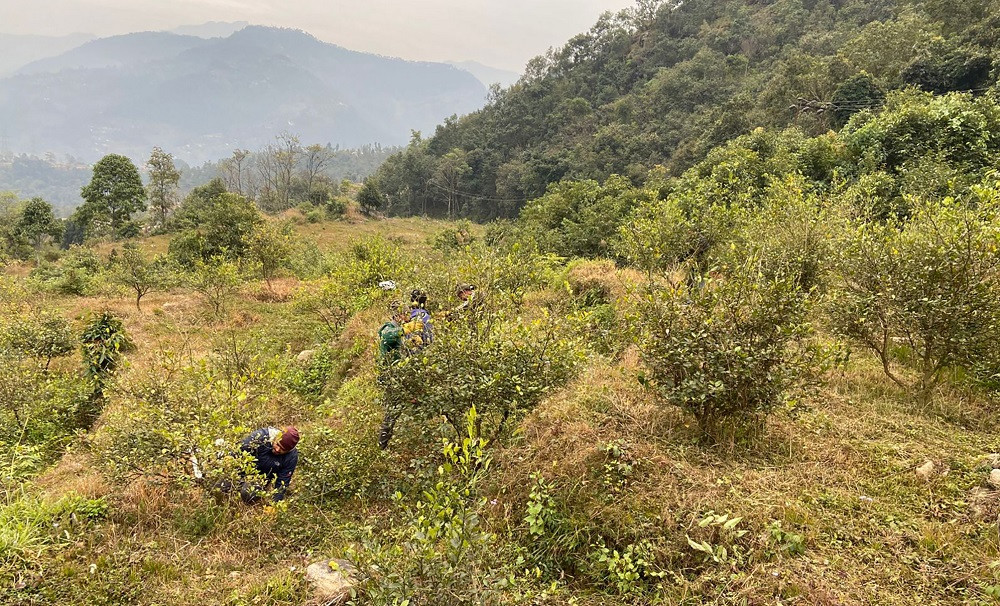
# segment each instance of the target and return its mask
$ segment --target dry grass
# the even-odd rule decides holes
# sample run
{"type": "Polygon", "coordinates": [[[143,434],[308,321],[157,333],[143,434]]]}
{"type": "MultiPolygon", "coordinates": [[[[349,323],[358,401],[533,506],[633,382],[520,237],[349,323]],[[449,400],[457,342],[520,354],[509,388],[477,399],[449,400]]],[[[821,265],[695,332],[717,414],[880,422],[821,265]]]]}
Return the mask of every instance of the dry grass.
{"type": "MultiPolygon", "coordinates": [[[[799,409],[776,413],[763,436],[750,446],[709,446],[701,442],[693,420],[659,402],[635,380],[641,364],[632,348],[615,360],[595,358],[575,381],[553,394],[524,420],[507,446],[496,446],[489,520],[520,538],[531,473],[539,472],[554,484],[560,507],[594,539],[603,538],[619,547],[648,537],[678,577],[665,579],[665,604],[796,604],[845,605],[975,604],[987,585],[1000,585],[994,562],[1000,559],[996,522],[1000,500],[976,465],[984,454],[998,450],[995,414],[983,402],[958,390],[940,389],[928,407],[920,408],[887,381],[876,364],[859,355],[847,370],[830,375],[825,386],[799,409]],[[685,536],[705,536],[696,524],[709,510],[741,516],[748,534],[729,548],[742,559],[725,564],[704,564],[688,545],[685,536]],[[769,532],[774,523],[804,538],[804,554],[782,553],[769,532]],[[618,444],[633,472],[625,478],[608,471],[608,445],[618,444]],[[926,482],[913,471],[928,460],[936,470],[926,482]]],[[[88,583],[113,584],[112,574],[136,573],[141,592],[132,602],[146,604],[303,603],[300,572],[311,560],[343,553],[357,524],[390,522],[388,501],[343,498],[338,508],[321,508],[293,499],[288,512],[272,516],[235,502],[219,506],[197,490],[172,492],[148,481],[113,487],[102,477],[100,460],[74,449],[32,484],[52,499],[71,492],[112,502],[110,518],[45,563],[47,571],[67,575],[58,582],[98,590],[88,583]],[[103,568],[90,580],[88,566],[99,559],[103,568]]],[[[162,352],[175,351],[195,359],[209,355],[221,330],[234,329],[243,337],[261,327],[293,353],[327,340],[338,351],[369,343],[345,370],[346,376],[369,385],[373,379],[373,335],[385,313],[376,307],[355,316],[335,340],[324,334],[315,319],[297,316],[289,302],[299,282],[285,278],[249,287],[225,322],[209,320],[197,295],[182,289],[147,296],[139,313],[127,297],[57,297],[52,303],[73,319],[106,308],[122,317],[137,347],[123,381],[163,371],[162,352]]],[[[359,235],[388,234],[405,248],[425,251],[428,238],[448,224],[418,219],[300,224],[295,230],[327,250],[342,250],[359,235]]],[[[377,404],[358,397],[353,418],[337,404],[294,412],[305,433],[320,427],[340,429],[359,440],[374,438],[375,427],[351,426],[356,418],[377,418],[377,404]]],[[[600,289],[609,298],[620,298],[642,277],[606,262],[574,263],[567,276],[574,290],[600,289]]],[[[404,481],[429,454],[400,440],[400,451],[378,460],[381,481],[404,481]]],[[[580,590],[565,578],[572,590],[552,599],[558,604],[571,594],[582,604],[617,604],[623,600],[580,590]]],[[[532,304],[540,307],[562,295],[546,292],[532,295],[532,304]]],[[[153,238],[150,250],[165,249],[167,240],[153,238]]],[[[279,411],[283,401],[264,404],[279,411]]]]}
{"type": "MultiPolygon", "coordinates": [[[[992,433],[950,422],[932,410],[918,410],[890,386],[874,364],[864,360],[831,380],[802,413],[776,415],[763,439],[750,448],[712,448],[699,443],[691,423],[675,411],[662,409],[636,382],[634,356],[619,365],[598,361],[572,385],[553,396],[523,423],[523,445],[503,452],[504,476],[497,493],[521,503],[527,494],[527,476],[537,470],[557,485],[565,507],[625,543],[644,536],[660,542],[684,561],[691,561],[684,534],[696,534],[696,523],[706,511],[726,512],[745,518],[742,527],[751,531],[741,546],[751,557],[743,574],[720,590],[718,574],[729,566],[694,566],[674,598],[692,591],[700,603],[865,604],[966,603],[982,586],[998,584],[992,565],[999,553],[994,517],[1000,496],[984,488],[986,472],[974,470],[982,455],[997,449],[992,433]],[[605,480],[606,444],[622,443],[635,470],[623,490],[609,497],[605,480]],[[763,556],[774,548],[767,529],[776,522],[805,538],[804,556],[763,556]],[[914,469],[930,459],[938,470],[927,483],[918,479],[914,469]]],[[[960,404],[939,393],[938,410],[960,404]]]]}

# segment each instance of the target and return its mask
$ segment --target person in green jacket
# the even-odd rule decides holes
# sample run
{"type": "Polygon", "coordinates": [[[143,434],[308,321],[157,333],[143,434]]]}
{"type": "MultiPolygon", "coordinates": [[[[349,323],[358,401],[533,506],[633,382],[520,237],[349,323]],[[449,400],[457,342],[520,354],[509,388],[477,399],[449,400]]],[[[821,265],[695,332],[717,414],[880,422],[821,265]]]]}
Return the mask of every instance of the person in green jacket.
{"type": "Polygon", "coordinates": [[[401,301],[393,301],[388,307],[390,314],[390,319],[378,330],[379,352],[379,372],[377,383],[383,388],[383,404],[386,412],[378,436],[378,445],[384,451],[393,435],[395,423],[401,412],[399,400],[396,394],[391,393],[384,379],[384,373],[392,366],[401,360],[405,351],[403,326],[409,319],[410,313],[401,301]]]}

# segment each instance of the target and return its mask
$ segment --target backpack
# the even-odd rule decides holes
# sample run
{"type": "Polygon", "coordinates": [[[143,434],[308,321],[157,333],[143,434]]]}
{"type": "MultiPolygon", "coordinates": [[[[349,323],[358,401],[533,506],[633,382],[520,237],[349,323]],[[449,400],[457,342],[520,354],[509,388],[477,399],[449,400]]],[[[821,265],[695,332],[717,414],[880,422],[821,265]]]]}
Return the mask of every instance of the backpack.
{"type": "Polygon", "coordinates": [[[429,313],[421,309],[417,309],[412,312],[410,320],[403,324],[402,328],[403,332],[402,340],[409,351],[417,351],[428,345],[432,342],[432,331],[429,313]]]}
{"type": "Polygon", "coordinates": [[[397,322],[391,321],[384,324],[378,331],[380,359],[384,362],[392,362],[397,361],[400,357],[403,343],[404,329],[397,322]]]}

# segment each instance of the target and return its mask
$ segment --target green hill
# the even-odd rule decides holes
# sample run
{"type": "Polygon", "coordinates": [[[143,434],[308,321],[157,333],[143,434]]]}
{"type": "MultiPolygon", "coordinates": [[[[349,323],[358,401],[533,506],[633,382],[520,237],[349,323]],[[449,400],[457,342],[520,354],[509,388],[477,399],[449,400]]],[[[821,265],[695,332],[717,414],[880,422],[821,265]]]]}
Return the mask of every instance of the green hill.
{"type": "Polygon", "coordinates": [[[514,217],[526,201],[541,196],[548,184],[565,179],[604,179],[618,173],[639,184],[653,166],[664,165],[675,176],[704,157],[710,149],[759,126],[782,128],[793,124],[812,136],[841,127],[852,113],[878,105],[885,92],[913,85],[937,93],[959,90],[982,92],[996,84],[999,21],[997,3],[984,0],[960,3],[929,1],[776,0],[764,2],[737,0],[697,0],[681,2],[646,2],[617,15],[607,15],[588,32],[575,37],[563,47],[532,61],[519,82],[507,89],[493,91],[490,104],[478,112],[448,122],[385,164],[376,180],[391,212],[446,214],[449,205],[468,217],[514,217]]]}

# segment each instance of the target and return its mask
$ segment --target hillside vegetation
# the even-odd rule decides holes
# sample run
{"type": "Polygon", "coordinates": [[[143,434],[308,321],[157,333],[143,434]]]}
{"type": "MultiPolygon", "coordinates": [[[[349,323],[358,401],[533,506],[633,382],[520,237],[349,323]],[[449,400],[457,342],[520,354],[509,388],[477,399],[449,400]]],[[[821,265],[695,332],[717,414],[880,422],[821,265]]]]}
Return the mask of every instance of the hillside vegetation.
{"type": "Polygon", "coordinates": [[[930,92],[971,91],[981,95],[996,83],[1000,7],[990,0],[957,3],[934,0],[770,0],[702,0],[679,2],[639,2],[635,8],[603,17],[591,30],[572,39],[563,47],[532,61],[520,81],[508,89],[493,89],[490,103],[480,111],[443,123],[431,136],[414,141],[407,151],[387,161],[372,183],[384,196],[383,202],[393,214],[463,215],[475,218],[511,217],[554,182],[624,175],[636,185],[645,182],[649,170],[660,164],[675,176],[705,157],[711,149],[757,127],[782,128],[793,126],[812,137],[842,127],[854,113],[881,106],[886,93],[911,86],[930,92]]]}
{"type": "MultiPolygon", "coordinates": [[[[914,57],[897,28],[917,20],[916,34],[961,53],[994,52],[968,36],[988,20],[986,4],[818,2],[644,4],[567,46],[614,40],[615,22],[659,24],[670,37],[632,28],[627,45],[589,55],[622,60],[614,70],[556,68],[572,51],[500,95],[512,103],[536,85],[615,75],[633,87],[627,96],[603,84],[605,128],[641,128],[671,138],[665,125],[611,118],[650,89],[629,79],[636,34],[661,58],[672,48],[681,66],[734,28],[829,14],[829,27],[759,47],[734,38],[729,55],[779,49],[769,71],[808,47],[834,62],[867,35],[871,52],[904,47],[895,68],[883,57],[826,84],[853,98],[821,113],[803,112],[799,125],[748,128],[767,104],[754,95],[748,123],[691,156],[664,138],[654,163],[540,185],[523,205],[474,208],[453,193],[481,174],[449,143],[429,187],[451,182],[446,194],[409,199],[408,212],[518,215],[490,224],[390,216],[404,192],[385,185],[400,167],[435,167],[437,146],[448,133],[500,135],[482,125],[501,105],[449,124],[388,162],[377,179],[322,189],[314,205],[291,202],[312,191],[288,155],[281,187],[252,199],[229,179],[197,188],[178,205],[167,204],[175,173],[162,152],[161,189],[143,186],[127,157],[107,156],[84,192],[87,201],[67,225],[56,221],[47,202],[4,196],[0,293],[0,415],[5,472],[0,478],[0,602],[6,604],[329,604],[304,575],[308,564],[347,560],[357,568],[348,604],[379,606],[448,605],[984,605],[1000,601],[1000,453],[997,408],[1000,391],[1000,109],[995,88],[921,90],[890,78],[919,72],[913,61],[949,60],[946,52],[914,57]],[[286,499],[247,504],[223,488],[253,473],[236,448],[257,427],[298,426],[300,459],[286,499]],[[381,353],[380,329],[415,290],[426,292],[434,334],[381,353]],[[84,245],[57,248],[64,226],[84,245]],[[467,305],[458,300],[461,283],[477,286],[467,305]]],[[[740,86],[766,86],[765,72],[744,62],[733,72],[740,86]]],[[[600,139],[583,131],[570,141],[548,132],[545,145],[578,150],[600,139]]],[[[694,137],[697,112],[685,112],[676,127],[694,137]]],[[[702,80],[671,74],[680,79],[677,100],[702,80]]]]}

